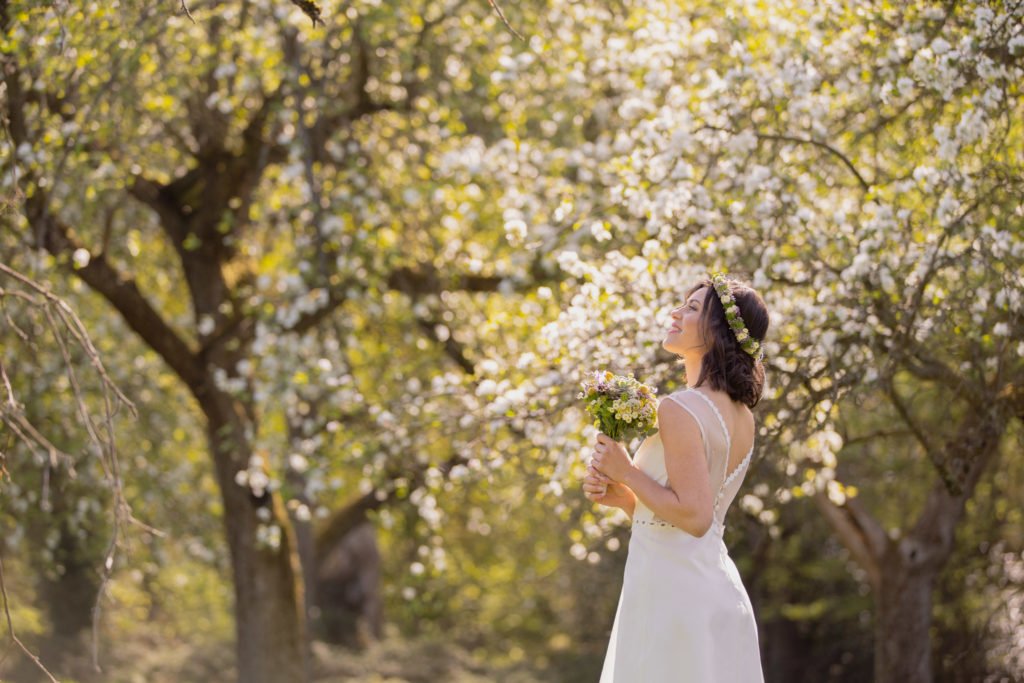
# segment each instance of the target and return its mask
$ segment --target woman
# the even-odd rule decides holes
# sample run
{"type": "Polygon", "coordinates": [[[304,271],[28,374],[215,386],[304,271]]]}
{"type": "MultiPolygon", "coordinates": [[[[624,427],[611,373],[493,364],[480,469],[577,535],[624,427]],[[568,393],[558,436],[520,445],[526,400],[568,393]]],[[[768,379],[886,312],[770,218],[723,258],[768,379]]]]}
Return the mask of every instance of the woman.
{"type": "Polygon", "coordinates": [[[624,509],[633,521],[621,593],[600,683],[763,683],[755,619],[749,598],[723,540],[725,514],[743,481],[752,454],[755,429],[752,408],[759,402],[764,383],[763,353],[760,344],[768,330],[769,316],[762,298],[749,287],[717,274],[690,288],[683,305],[671,311],[672,323],[661,346],[684,359],[688,387],[661,399],[658,410],[658,433],[644,440],[631,461],[623,445],[600,433],[583,486],[588,500],[624,509]],[[688,379],[699,372],[696,382],[688,379]]]}

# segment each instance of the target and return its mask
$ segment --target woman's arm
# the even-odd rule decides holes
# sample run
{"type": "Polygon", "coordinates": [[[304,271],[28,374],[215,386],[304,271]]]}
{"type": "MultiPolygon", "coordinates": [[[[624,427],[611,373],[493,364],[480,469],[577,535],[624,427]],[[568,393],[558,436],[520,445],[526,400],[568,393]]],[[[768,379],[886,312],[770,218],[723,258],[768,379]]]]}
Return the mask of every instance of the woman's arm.
{"type": "MultiPolygon", "coordinates": [[[[712,523],[712,515],[685,506],[673,488],[663,486],[639,469],[633,469],[627,476],[623,484],[634,492],[635,498],[642,501],[658,517],[682,529],[695,536],[703,536],[712,523]]],[[[632,519],[632,509],[628,512],[632,519]]]]}
{"type": "Polygon", "coordinates": [[[625,498],[622,503],[616,506],[625,511],[632,522],[635,511],[637,496],[635,492],[628,486],[624,483],[618,482],[613,485],[620,486],[624,491],[625,498]]]}
{"type": "Polygon", "coordinates": [[[628,486],[621,482],[616,482],[600,472],[591,464],[584,480],[584,489],[586,497],[594,502],[611,507],[617,507],[625,511],[631,520],[634,514],[637,496],[628,486]]]}
{"type": "Polygon", "coordinates": [[[695,419],[688,411],[673,400],[665,399],[658,404],[658,424],[664,451],[664,459],[669,482],[666,488],[638,468],[632,466],[621,479],[655,515],[695,536],[703,536],[713,523],[713,498],[701,431],[695,419]]]}
{"type": "Polygon", "coordinates": [[[635,511],[637,496],[635,492],[627,485],[623,483],[622,486],[628,492],[629,498],[626,504],[620,507],[626,512],[632,522],[635,511]]]}

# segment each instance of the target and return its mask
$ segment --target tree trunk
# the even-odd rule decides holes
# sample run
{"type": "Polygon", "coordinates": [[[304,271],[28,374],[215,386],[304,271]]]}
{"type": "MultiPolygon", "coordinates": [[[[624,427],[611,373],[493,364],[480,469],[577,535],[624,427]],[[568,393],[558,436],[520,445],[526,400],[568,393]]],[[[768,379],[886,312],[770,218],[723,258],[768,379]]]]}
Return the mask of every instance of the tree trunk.
{"type": "MultiPolygon", "coordinates": [[[[302,573],[304,593],[304,602],[303,607],[305,618],[307,637],[312,638],[316,633],[315,622],[318,616],[316,589],[315,548],[313,527],[310,516],[299,516],[296,511],[289,508],[289,517],[294,531],[299,562],[302,573]]],[[[286,480],[292,493],[292,500],[305,507],[311,513],[314,507],[307,492],[308,481],[306,472],[293,469],[290,465],[285,465],[286,480]]],[[[301,441],[307,436],[302,426],[302,421],[289,422],[289,442],[293,448],[299,449],[301,441]]],[[[317,406],[313,405],[312,410],[317,410],[317,406]]]]}
{"type": "Polygon", "coordinates": [[[88,542],[77,538],[65,521],[60,527],[61,533],[54,560],[61,568],[58,576],[51,578],[41,571],[38,583],[39,600],[44,605],[51,625],[49,637],[42,642],[39,653],[42,660],[58,671],[86,680],[90,678],[89,654],[86,646],[92,623],[92,611],[96,600],[101,578],[97,568],[103,561],[102,549],[88,548],[88,542]]]}
{"type": "MultiPolygon", "coordinates": [[[[305,614],[307,633],[311,634],[315,631],[310,627],[310,621],[315,618],[318,602],[316,594],[315,551],[313,530],[311,522],[307,520],[298,519],[295,514],[289,514],[295,537],[295,545],[299,560],[303,580],[304,598],[303,609],[305,614]]],[[[312,508],[309,498],[304,493],[296,497],[300,502],[312,508]]],[[[290,476],[289,481],[295,482],[290,476]]]]}
{"type": "Polygon", "coordinates": [[[921,566],[908,565],[902,561],[900,545],[894,542],[882,563],[880,590],[876,591],[875,666],[875,683],[931,683],[933,679],[930,634],[932,619],[932,595],[937,569],[929,565],[921,566]]]}
{"type": "Polygon", "coordinates": [[[354,647],[365,647],[383,636],[383,604],[380,587],[381,577],[381,559],[376,540],[376,531],[369,520],[365,520],[352,530],[340,541],[330,547],[316,547],[316,583],[318,615],[316,622],[320,637],[329,642],[354,647]]]}
{"type": "Polygon", "coordinates": [[[224,518],[232,565],[235,591],[236,645],[239,681],[243,683],[300,683],[309,679],[309,665],[306,646],[303,590],[294,534],[279,496],[269,490],[257,497],[248,486],[239,485],[235,480],[237,472],[247,468],[251,450],[242,434],[244,422],[234,410],[225,412],[226,397],[221,395],[203,405],[208,419],[208,436],[224,505],[224,518]],[[277,546],[258,541],[260,525],[267,527],[275,526],[281,531],[277,546]]]}
{"type": "MultiPolygon", "coordinates": [[[[955,533],[981,475],[1000,452],[1000,444],[1010,412],[1006,403],[993,398],[975,406],[973,411],[961,419],[954,434],[930,458],[940,471],[913,526],[897,540],[889,538],[880,523],[854,498],[848,498],[843,505],[834,505],[822,491],[811,498],[848,549],[867,574],[876,601],[875,656],[875,683],[931,683],[932,669],[930,635],[933,586],[953,552],[955,533]]],[[[903,419],[911,424],[917,434],[924,434],[923,429],[915,424],[906,408],[902,408],[903,419]]],[[[890,391],[898,407],[902,406],[897,393],[890,391]]],[[[932,446],[927,439],[922,439],[926,448],[932,446]]]]}

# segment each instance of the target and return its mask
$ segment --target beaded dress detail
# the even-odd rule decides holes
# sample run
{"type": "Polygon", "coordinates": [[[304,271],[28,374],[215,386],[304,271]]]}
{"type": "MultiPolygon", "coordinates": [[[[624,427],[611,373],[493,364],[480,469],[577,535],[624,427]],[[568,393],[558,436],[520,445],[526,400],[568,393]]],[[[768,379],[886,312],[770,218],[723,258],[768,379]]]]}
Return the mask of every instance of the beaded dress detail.
{"type": "MultiPolygon", "coordinates": [[[[659,518],[639,500],[636,504],[622,588],[599,683],[763,683],[756,622],[750,600],[724,542],[725,515],[742,484],[754,447],[731,472],[727,472],[732,441],[724,420],[714,401],[698,390],[686,389],[664,397],[682,406],[699,425],[714,498],[714,520],[710,529],[699,538],[659,518]]],[[[660,431],[642,442],[633,458],[636,465],[659,484],[669,485],[660,431]]]]}

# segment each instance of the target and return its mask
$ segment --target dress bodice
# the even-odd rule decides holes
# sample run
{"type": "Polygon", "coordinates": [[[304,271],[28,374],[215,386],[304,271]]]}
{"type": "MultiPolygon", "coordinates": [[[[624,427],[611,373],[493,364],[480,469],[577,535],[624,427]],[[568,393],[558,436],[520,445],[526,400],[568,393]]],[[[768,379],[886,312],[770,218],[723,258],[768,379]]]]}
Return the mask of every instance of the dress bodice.
{"type": "MultiPolygon", "coordinates": [[[[732,472],[727,472],[731,447],[731,438],[722,415],[713,401],[701,392],[689,389],[685,389],[666,396],[663,400],[673,400],[693,416],[700,430],[712,490],[715,494],[713,530],[723,534],[725,516],[742,483],[753,452],[753,444],[744,458],[732,472]]],[[[664,446],[659,432],[645,439],[634,454],[634,464],[664,487],[669,485],[664,455],[664,446]]],[[[633,525],[671,526],[638,500],[633,517],[633,525]]]]}

